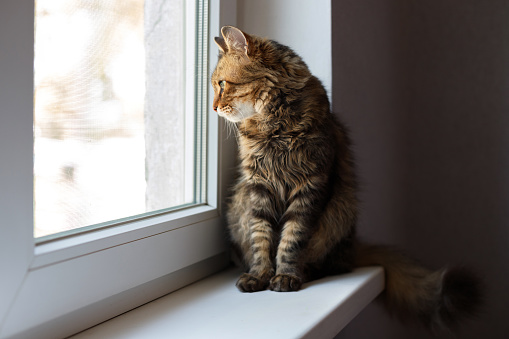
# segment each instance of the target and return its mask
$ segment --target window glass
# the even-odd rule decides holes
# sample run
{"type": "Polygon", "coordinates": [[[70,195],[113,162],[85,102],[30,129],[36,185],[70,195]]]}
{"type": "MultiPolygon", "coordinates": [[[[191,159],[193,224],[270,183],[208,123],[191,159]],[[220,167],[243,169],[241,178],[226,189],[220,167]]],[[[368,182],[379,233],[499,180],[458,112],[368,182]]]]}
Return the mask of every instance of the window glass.
{"type": "Polygon", "coordinates": [[[194,93],[193,77],[185,77],[186,63],[194,64],[194,60],[186,60],[185,21],[185,2],[178,0],[37,0],[35,15],[34,113],[34,237],[44,239],[97,227],[198,202],[196,186],[196,155],[202,152],[195,149],[196,133],[201,127],[195,125],[196,118],[188,99],[190,92],[194,93]]]}

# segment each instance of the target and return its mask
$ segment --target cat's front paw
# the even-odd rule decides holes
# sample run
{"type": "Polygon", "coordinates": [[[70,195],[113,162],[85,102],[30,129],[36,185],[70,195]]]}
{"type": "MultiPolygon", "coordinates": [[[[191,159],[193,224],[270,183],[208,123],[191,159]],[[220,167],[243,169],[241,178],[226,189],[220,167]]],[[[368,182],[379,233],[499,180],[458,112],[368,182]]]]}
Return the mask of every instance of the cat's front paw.
{"type": "Polygon", "coordinates": [[[269,278],[257,277],[249,273],[245,273],[241,275],[236,284],[237,288],[242,292],[255,292],[264,290],[268,287],[269,283],[269,278]]]}
{"type": "Polygon", "coordinates": [[[302,279],[298,277],[293,275],[283,274],[278,274],[271,279],[269,288],[274,291],[281,292],[297,291],[301,288],[302,284],[302,279]]]}

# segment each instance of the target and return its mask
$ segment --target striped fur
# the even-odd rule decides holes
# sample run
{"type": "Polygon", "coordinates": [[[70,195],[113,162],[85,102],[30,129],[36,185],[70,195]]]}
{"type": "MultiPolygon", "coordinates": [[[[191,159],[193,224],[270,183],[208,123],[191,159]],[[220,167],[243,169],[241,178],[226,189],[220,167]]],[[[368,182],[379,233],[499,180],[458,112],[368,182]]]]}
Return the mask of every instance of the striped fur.
{"type": "Polygon", "coordinates": [[[233,27],[227,26],[222,28],[222,38],[215,38],[221,53],[211,80],[215,91],[214,109],[234,126],[238,139],[240,160],[239,178],[234,188],[228,211],[228,226],[234,248],[246,268],[246,272],[238,279],[237,286],[242,292],[253,292],[268,289],[276,291],[298,291],[304,282],[324,276],[348,272],[357,266],[380,264],[386,269],[388,304],[403,312],[411,311],[431,326],[446,326],[455,322],[459,315],[473,311],[479,296],[476,280],[466,272],[453,271],[452,275],[446,270],[433,272],[416,265],[405,257],[389,249],[356,244],[355,228],[358,211],[357,184],[347,131],[331,113],[327,94],[319,80],[311,74],[305,63],[291,49],[276,42],[246,34],[233,27]],[[454,286],[467,286],[456,292],[454,286]],[[464,297],[463,292],[471,294],[464,297]]]}

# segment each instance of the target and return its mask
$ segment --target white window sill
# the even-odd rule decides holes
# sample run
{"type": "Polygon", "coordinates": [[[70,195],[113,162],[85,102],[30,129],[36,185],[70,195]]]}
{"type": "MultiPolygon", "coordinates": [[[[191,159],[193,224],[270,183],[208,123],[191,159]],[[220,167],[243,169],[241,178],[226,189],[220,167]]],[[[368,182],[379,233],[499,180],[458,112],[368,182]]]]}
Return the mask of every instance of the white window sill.
{"type": "Polygon", "coordinates": [[[253,293],[240,293],[234,285],[240,273],[237,269],[231,269],[214,275],[117,317],[71,337],[75,339],[96,338],[120,338],[124,339],[137,338],[318,338],[332,338],[384,289],[384,273],[381,267],[368,267],[358,269],[351,273],[322,279],[305,285],[301,291],[294,293],[279,293],[268,291],[253,293]]]}

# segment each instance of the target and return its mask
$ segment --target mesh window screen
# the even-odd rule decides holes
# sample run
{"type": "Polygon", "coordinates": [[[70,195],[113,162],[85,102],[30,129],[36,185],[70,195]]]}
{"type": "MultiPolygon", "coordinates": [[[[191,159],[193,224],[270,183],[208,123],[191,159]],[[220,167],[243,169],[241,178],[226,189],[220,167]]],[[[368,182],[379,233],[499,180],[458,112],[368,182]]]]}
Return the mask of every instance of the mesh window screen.
{"type": "Polygon", "coordinates": [[[96,225],[190,202],[185,193],[185,158],[184,59],[183,1],[103,0],[37,0],[35,13],[34,110],[34,234],[36,238],[92,225],[96,225]],[[148,186],[157,186],[163,193],[147,190],[148,186]],[[155,98],[171,104],[162,108],[155,98]],[[165,174],[167,178],[158,177],[154,168],[165,174]],[[165,77],[162,83],[157,75],[162,73],[165,77]],[[154,66],[160,58],[162,64],[154,66]],[[152,66],[147,68],[149,58],[152,66]]]}

